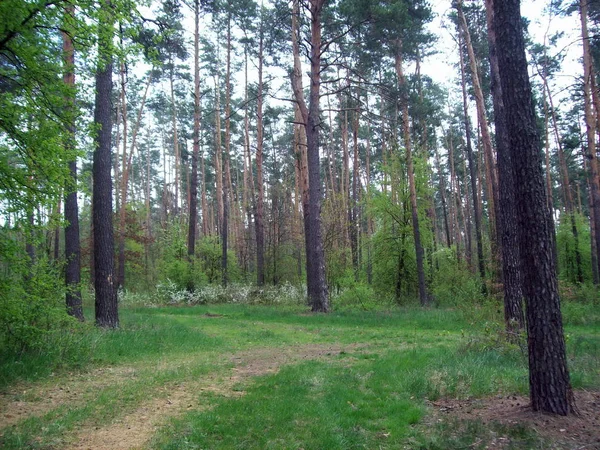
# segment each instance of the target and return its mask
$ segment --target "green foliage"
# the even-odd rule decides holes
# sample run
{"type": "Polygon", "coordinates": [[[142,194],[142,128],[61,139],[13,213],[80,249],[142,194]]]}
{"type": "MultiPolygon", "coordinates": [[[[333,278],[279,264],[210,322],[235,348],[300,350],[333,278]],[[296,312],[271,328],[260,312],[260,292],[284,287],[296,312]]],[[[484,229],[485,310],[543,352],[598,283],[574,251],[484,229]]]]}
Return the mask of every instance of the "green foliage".
{"type": "MultiPolygon", "coordinates": [[[[213,236],[206,236],[201,239],[197,245],[198,249],[198,257],[200,261],[203,272],[205,273],[209,283],[220,283],[222,278],[222,247],[217,237],[213,236]]],[[[232,250],[228,250],[228,280],[234,283],[242,279],[242,272],[237,262],[237,258],[232,250]]]]}
{"type": "Polygon", "coordinates": [[[448,307],[463,306],[470,307],[475,304],[481,304],[483,297],[481,291],[481,285],[478,277],[468,270],[464,261],[457,262],[455,248],[442,248],[434,254],[434,261],[437,269],[435,272],[431,286],[431,291],[435,300],[438,305],[448,307]]]}
{"type": "Polygon", "coordinates": [[[559,278],[570,283],[578,283],[577,252],[579,253],[581,268],[581,273],[584,282],[591,282],[592,278],[590,233],[589,222],[586,218],[579,214],[575,214],[575,225],[577,232],[577,239],[573,231],[573,225],[571,216],[565,213],[561,214],[559,223],[556,234],[556,240],[558,252],[559,274],[559,278]]]}
{"type": "Polygon", "coordinates": [[[11,271],[2,275],[0,279],[0,338],[4,347],[16,351],[40,350],[47,349],[53,340],[48,337],[55,333],[76,328],[76,321],[67,315],[65,305],[65,290],[62,279],[59,275],[59,271],[43,257],[30,264],[24,257],[21,261],[13,258],[11,271]]]}

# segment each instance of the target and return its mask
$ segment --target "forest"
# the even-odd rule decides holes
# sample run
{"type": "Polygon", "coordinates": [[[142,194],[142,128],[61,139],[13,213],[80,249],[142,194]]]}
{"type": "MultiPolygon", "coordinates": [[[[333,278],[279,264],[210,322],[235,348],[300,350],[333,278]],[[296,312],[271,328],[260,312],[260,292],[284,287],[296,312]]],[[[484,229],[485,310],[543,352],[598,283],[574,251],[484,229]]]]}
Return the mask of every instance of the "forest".
{"type": "Polygon", "coordinates": [[[596,448],[600,443],[600,171],[597,156],[600,122],[600,1],[594,0],[267,0],[4,0],[0,2],[0,446],[4,448],[425,448],[596,448]]]}

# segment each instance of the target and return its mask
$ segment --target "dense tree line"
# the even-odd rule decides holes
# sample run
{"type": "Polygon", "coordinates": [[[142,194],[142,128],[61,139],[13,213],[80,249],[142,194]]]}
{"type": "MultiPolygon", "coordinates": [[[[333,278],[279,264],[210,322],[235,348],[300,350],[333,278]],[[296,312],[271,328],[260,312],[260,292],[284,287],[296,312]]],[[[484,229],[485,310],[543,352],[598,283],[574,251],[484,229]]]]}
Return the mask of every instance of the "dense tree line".
{"type": "Polygon", "coordinates": [[[600,179],[596,153],[599,111],[597,49],[598,6],[593,2],[551,2],[547,14],[580,15],[583,65],[568,102],[557,105],[553,81],[561,69],[561,54],[556,48],[557,36],[526,40],[518,0],[448,1],[447,21],[457,55],[456,84],[450,93],[420,71],[441,37],[430,32],[433,13],[427,1],[312,0],[287,2],[155,0],[145,9],[131,1],[4,0],[0,5],[0,122],[0,279],[2,332],[25,345],[41,330],[64,322],[66,313],[83,321],[82,293],[93,287],[97,326],[118,328],[118,291],[149,291],[167,279],[190,292],[215,283],[306,284],[307,302],[314,312],[328,312],[340,293],[364,288],[373,298],[391,298],[400,305],[416,299],[424,306],[449,304],[455,286],[470,286],[473,297],[503,299],[507,334],[512,339],[527,329],[533,409],[565,414],[573,411],[562,330],[557,280],[572,285],[599,284],[600,179]]]}

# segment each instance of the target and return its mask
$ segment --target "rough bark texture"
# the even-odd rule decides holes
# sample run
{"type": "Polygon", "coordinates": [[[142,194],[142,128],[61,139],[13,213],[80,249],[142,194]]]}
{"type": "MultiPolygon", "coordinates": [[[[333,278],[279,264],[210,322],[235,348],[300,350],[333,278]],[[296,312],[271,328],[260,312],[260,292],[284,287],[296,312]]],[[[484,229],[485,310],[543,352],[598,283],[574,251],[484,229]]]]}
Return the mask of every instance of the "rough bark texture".
{"type": "Polygon", "coordinates": [[[493,4],[495,0],[486,0],[486,7],[488,26],[488,33],[490,68],[495,119],[496,141],[498,160],[499,203],[498,230],[501,248],[504,301],[504,312],[506,331],[511,335],[525,327],[525,323],[523,310],[522,277],[521,273],[516,210],[514,196],[515,181],[509,149],[508,133],[500,82],[496,49],[496,38],[492,24],[493,20],[493,4]]]}
{"type": "Polygon", "coordinates": [[[574,407],[567,365],[555,263],[553,256],[552,219],[547,208],[541,153],[526,59],[519,0],[494,1],[494,18],[492,23],[496,38],[498,63],[503,101],[505,109],[506,127],[510,130],[508,142],[515,181],[516,200],[523,279],[523,287],[527,308],[530,396],[533,410],[565,415],[573,411],[574,407]]]}
{"type": "MultiPolygon", "coordinates": [[[[84,321],[80,284],[80,276],[81,272],[80,263],[81,256],[77,194],[77,163],[75,159],[69,162],[70,179],[71,187],[65,195],[65,208],[64,212],[66,221],[65,230],[65,256],[66,264],[65,268],[66,302],[67,312],[81,321],[84,321]]],[[[75,60],[73,43],[70,34],[63,32],[63,55],[65,67],[63,81],[69,88],[74,89],[75,83],[74,64],[75,60]]],[[[74,91],[69,99],[69,111],[67,137],[66,144],[70,150],[75,146],[75,117],[72,117],[75,98],[74,91]]],[[[67,21],[74,13],[74,7],[70,6],[66,9],[67,21]]]]}
{"type": "Polygon", "coordinates": [[[94,119],[97,130],[93,160],[93,203],[95,286],[95,308],[96,324],[101,327],[116,328],[119,324],[117,298],[115,286],[114,248],[112,197],[111,159],[111,129],[112,55],[111,43],[112,39],[112,15],[110,3],[106,1],[101,4],[101,15],[99,23],[99,42],[98,46],[99,64],[96,76],[96,93],[94,119]]]}
{"type": "Polygon", "coordinates": [[[324,0],[311,0],[309,5],[311,25],[310,52],[310,59],[311,63],[309,101],[307,106],[300,84],[296,81],[292,83],[295,97],[299,107],[306,129],[309,193],[308,226],[309,231],[306,241],[306,252],[311,261],[310,265],[307,264],[307,289],[312,311],[319,312],[329,312],[328,291],[325,278],[324,251],[321,224],[321,203],[322,189],[320,175],[319,144],[319,129],[320,125],[319,112],[321,65],[322,48],[321,41],[321,16],[324,0]]]}

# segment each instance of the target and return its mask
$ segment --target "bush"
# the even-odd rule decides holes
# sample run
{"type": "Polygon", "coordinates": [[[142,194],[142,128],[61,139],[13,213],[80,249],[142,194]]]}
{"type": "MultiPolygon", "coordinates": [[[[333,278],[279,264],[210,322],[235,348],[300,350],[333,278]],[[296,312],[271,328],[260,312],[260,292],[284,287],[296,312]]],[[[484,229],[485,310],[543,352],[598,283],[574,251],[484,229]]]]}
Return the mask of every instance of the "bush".
{"type": "Polygon", "coordinates": [[[34,349],[45,349],[50,341],[49,335],[62,330],[72,330],[78,326],[78,322],[67,314],[65,303],[65,292],[64,283],[60,271],[46,260],[43,258],[30,265],[23,261],[15,266],[11,272],[0,279],[0,335],[7,349],[19,352],[34,349]]]}
{"type": "Polygon", "coordinates": [[[359,283],[355,283],[350,286],[343,289],[339,295],[335,296],[332,300],[332,304],[336,310],[349,309],[360,309],[367,311],[376,309],[382,305],[381,301],[377,302],[377,297],[372,287],[368,285],[359,283]]]}
{"type": "Polygon", "coordinates": [[[231,284],[226,287],[218,284],[211,284],[205,285],[193,291],[182,289],[174,282],[168,279],[158,285],[155,295],[148,300],[145,305],[189,305],[212,304],[262,304],[266,305],[289,304],[303,304],[305,300],[304,290],[289,283],[276,286],[265,286],[261,287],[239,284],[231,284]]]}
{"type": "Polygon", "coordinates": [[[457,262],[455,253],[452,249],[444,248],[436,252],[434,256],[436,262],[439,268],[436,272],[431,287],[431,291],[436,302],[441,306],[452,306],[480,304],[483,300],[483,296],[481,292],[481,284],[477,276],[470,272],[466,266],[457,262]]]}

